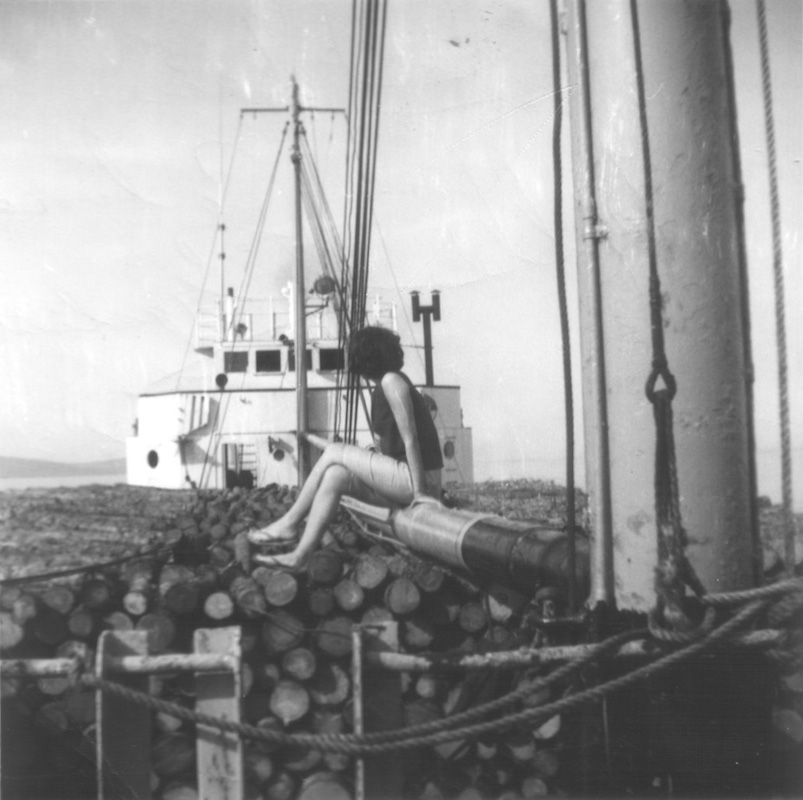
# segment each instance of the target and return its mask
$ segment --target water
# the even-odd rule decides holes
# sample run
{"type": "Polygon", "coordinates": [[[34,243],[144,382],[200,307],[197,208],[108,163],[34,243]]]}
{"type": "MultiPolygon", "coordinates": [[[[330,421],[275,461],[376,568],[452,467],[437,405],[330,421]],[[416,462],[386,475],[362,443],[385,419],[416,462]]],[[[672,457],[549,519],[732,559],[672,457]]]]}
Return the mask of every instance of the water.
{"type": "Polygon", "coordinates": [[[6,478],[0,479],[0,491],[17,490],[32,488],[54,488],[67,487],[71,488],[95,484],[110,485],[121,483],[126,483],[126,474],[113,474],[111,475],[83,475],[61,476],[16,478],[6,478]]]}

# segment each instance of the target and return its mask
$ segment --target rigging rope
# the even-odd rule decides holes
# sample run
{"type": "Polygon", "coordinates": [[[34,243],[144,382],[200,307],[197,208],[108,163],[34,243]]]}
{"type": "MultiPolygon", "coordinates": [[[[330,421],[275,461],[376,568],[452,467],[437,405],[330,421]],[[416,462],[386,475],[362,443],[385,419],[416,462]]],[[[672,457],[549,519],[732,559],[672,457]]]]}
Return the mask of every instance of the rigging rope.
{"type": "Polygon", "coordinates": [[[574,433],[574,417],[571,350],[566,290],[563,233],[561,137],[562,131],[562,110],[560,36],[557,0],[550,0],[550,14],[552,57],[554,114],[553,131],[554,220],[554,230],[556,261],[556,272],[562,342],[565,416],[566,465],[566,494],[569,586],[568,601],[570,613],[575,613],[577,606],[575,521],[574,433]]]}
{"type": "MultiPolygon", "coordinates": [[[[532,691],[532,687],[526,692],[517,690],[510,694],[456,715],[424,724],[385,732],[368,734],[288,734],[219,718],[170,703],[110,681],[88,674],[74,676],[78,685],[116,694],[136,703],[196,724],[202,724],[235,734],[243,738],[332,752],[350,753],[355,755],[399,751],[418,748],[511,729],[519,725],[534,726],[541,722],[590,702],[599,701],[612,694],[673,668],[727,640],[770,605],[770,600],[753,600],[727,621],[690,644],[660,657],[654,661],[611,680],[546,704],[532,707],[497,718],[466,725],[461,723],[473,720],[513,703],[532,691]]],[[[622,643],[623,639],[644,638],[644,631],[633,631],[607,639],[583,657],[568,663],[548,676],[537,680],[534,689],[550,685],[573,674],[622,643]]]]}
{"type": "Polygon", "coordinates": [[[630,0],[644,176],[649,270],[649,295],[652,347],[652,368],[645,387],[646,395],[653,407],[656,430],[655,471],[654,481],[656,522],[658,543],[658,563],[656,567],[656,591],[658,598],[658,612],[674,628],[687,630],[693,627],[683,608],[686,585],[699,595],[706,593],[686,557],[687,534],[682,524],[675,449],[672,404],[677,388],[675,378],[670,369],[665,349],[660,276],[658,271],[650,145],[637,0],[630,0]],[[663,388],[657,388],[659,379],[663,382],[663,388]]]}
{"type": "MultiPolygon", "coordinates": [[[[245,271],[237,297],[233,319],[226,322],[233,333],[230,353],[234,353],[234,347],[238,325],[242,322],[244,310],[244,302],[250,287],[259,248],[278,170],[281,155],[290,123],[286,123],[284,127],[259,215],[257,227],[247,258],[245,271]]],[[[231,400],[232,395],[225,396],[225,383],[219,386],[218,404],[215,410],[215,416],[210,428],[212,434],[218,429],[218,422],[222,423],[225,419],[231,400]],[[225,408],[223,408],[225,398],[225,408]]],[[[198,489],[203,489],[206,477],[209,460],[215,437],[210,435],[204,455],[204,459],[198,484],[198,489]]],[[[226,353],[224,351],[224,371],[226,353]]],[[[241,379],[245,382],[245,372],[241,379]]]]}
{"type": "Polygon", "coordinates": [[[769,179],[775,300],[776,343],[778,371],[781,454],[782,501],[784,527],[785,565],[788,574],[793,574],[796,563],[795,542],[795,526],[793,513],[791,444],[787,355],[785,324],[785,306],[781,232],[780,227],[780,204],[777,173],[775,136],[772,99],[772,91],[765,0],[757,0],[761,68],[769,179]]]}

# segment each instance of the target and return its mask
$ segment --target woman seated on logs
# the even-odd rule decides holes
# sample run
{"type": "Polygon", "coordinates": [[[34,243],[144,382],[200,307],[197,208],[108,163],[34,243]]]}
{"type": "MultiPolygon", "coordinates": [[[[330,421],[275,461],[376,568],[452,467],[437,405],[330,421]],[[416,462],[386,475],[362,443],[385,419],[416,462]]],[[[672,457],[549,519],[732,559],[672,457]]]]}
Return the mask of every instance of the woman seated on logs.
{"type": "Polygon", "coordinates": [[[441,471],[443,463],[435,425],[424,399],[402,369],[404,358],[399,336],[390,330],[379,327],[367,327],[352,335],[349,347],[349,367],[351,371],[377,384],[372,393],[371,416],[375,445],[367,450],[350,444],[335,443],[328,445],[312,470],[293,505],[283,517],[263,529],[251,532],[248,539],[254,544],[272,544],[299,540],[292,552],[277,556],[255,555],[261,563],[295,569],[303,568],[337,512],[339,501],[344,494],[376,505],[400,507],[427,501],[436,503],[441,494],[441,471]],[[298,535],[305,517],[307,523],[299,539],[298,535]]]}

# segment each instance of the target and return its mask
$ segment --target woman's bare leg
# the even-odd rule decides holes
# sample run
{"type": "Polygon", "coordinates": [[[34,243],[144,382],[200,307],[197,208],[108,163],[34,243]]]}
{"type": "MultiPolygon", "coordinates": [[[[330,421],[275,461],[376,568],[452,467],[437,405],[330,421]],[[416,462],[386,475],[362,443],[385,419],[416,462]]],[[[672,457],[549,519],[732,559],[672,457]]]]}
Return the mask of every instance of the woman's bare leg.
{"type": "Polygon", "coordinates": [[[326,448],[309,475],[291,508],[279,519],[264,528],[250,533],[249,538],[252,543],[261,544],[293,540],[297,536],[299,527],[312,508],[323,477],[330,466],[342,464],[343,456],[343,448],[351,446],[336,443],[330,445],[326,448]]]}
{"type": "Polygon", "coordinates": [[[277,556],[258,555],[254,558],[264,564],[282,566],[295,570],[303,568],[314,551],[337,512],[340,500],[350,484],[350,472],[340,464],[332,464],[326,468],[317,481],[317,490],[312,501],[304,532],[296,548],[290,553],[277,556]]]}

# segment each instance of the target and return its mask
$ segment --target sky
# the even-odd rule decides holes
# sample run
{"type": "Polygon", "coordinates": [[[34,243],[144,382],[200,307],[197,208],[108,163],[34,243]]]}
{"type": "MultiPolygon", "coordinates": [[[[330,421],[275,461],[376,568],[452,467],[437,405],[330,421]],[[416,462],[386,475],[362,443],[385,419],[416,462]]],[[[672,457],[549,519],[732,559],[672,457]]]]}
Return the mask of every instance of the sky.
{"type": "MultiPolygon", "coordinates": [[[[220,287],[215,232],[222,210],[226,228],[226,284],[237,286],[284,121],[281,115],[239,118],[241,107],[286,106],[295,74],[305,106],[347,105],[351,2],[345,0],[3,1],[0,5],[0,94],[5,112],[0,119],[0,241],[4,286],[0,301],[0,373],[7,379],[0,414],[0,455],[79,462],[121,457],[135,417],[137,394],[185,365],[197,307],[216,302],[220,287]]],[[[560,479],[564,470],[563,380],[555,272],[552,191],[552,107],[547,0],[389,0],[370,289],[398,302],[403,343],[421,345],[422,328],[409,322],[409,291],[441,290],[442,320],[433,326],[435,382],[461,385],[465,423],[473,428],[476,479],[534,477],[560,479]]],[[[733,42],[746,203],[747,239],[754,352],[759,491],[779,498],[777,382],[767,172],[754,0],[733,0],[733,42]]],[[[803,501],[803,336],[801,257],[801,7],[796,0],[767,2],[780,187],[797,506],[803,501]]],[[[291,276],[293,262],[288,173],[280,175],[263,242],[264,264],[252,288],[258,296],[274,295],[291,276]]],[[[307,134],[335,209],[342,195],[345,133],[342,117],[321,113],[307,119],[307,134]]],[[[577,400],[580,404],[573,223],[567,201],[565,230],[577,400]]],[[[408,347],[408,372],[419,381],[424,373],[420,348],[408,347]]]]}

